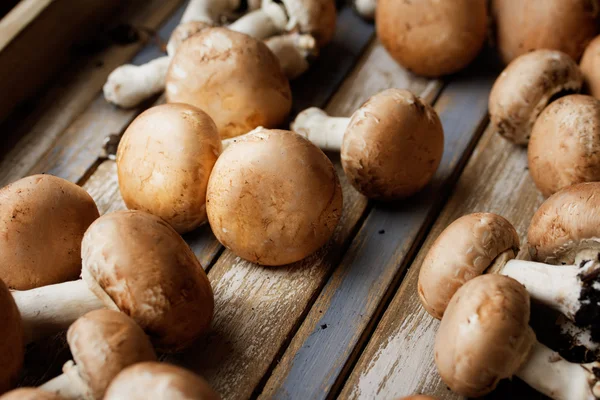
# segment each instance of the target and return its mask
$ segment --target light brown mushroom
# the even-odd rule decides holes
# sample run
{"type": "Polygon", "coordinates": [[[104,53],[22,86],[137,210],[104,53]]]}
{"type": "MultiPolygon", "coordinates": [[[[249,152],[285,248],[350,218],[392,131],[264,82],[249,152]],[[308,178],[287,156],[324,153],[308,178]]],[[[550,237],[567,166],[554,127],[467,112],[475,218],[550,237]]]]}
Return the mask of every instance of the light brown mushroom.
{"type": "Polygon", "coordinates": [[[219,400],[220,396],[215,392],[203,378],[183,368],[163,363],[145,362],[130,367],[122,371],[111,383],[106,394],[105,400],[119,400],[123,399],[134,400],[146,400],[150,398],[154,400],[219,400]]]}
{"type": "Polygon", "coordinates": [[[1,394],[12,388],[18,378],[24,359],[23,328],[19,311],[7,287],[1,279],[0,281],[0,339],[0,353],[1,357],[0,364],[0,394],[1,394]]]}
{"type": "Polygon", "coordinates": [[[160,217],[171,225],[180,233],[188,232],[206,221],[206,189],[211,171],[221,151],[221,142],[215,124],[206,113],[190,105],[173,103],[156,106],[147,110],[136,118],[127,129],[119,145],[116,159],[119,179],[119,188],[126,205],[130,209],[142,210],[160,217]]]}
{"type": "Polygon", "coordinates": [[[67,339],[74,361],[68,361],[63,367],[63,374],[42,385],[40,389],[56,394],[62,398],[75,400],[80,398],[99,400],[103,398],[110,382],[124,369],[131,365],[142,362],[155,361],[156,357],[152,344],[141,328],[127,315],[113,310],[95,310],[86,314],[73,323],[67,333],[67,339]]]}
{"type": "Polygon", "coordinates": [[[600,100],[600,36],[598,36],[588,44],[584,52],[580,63],[580,67],[583,74],[587,91],[590,94],[600,100]]]}
{"type": "Polygon", "coordinates": [[[600,6],[596,0],[492,0],[492,12],[496,27],[496,41],[501,56],[506,64],[521,55],[537,49],[550,49],[562,51],[578,61],[589,41],[597,35],[599,31],[600,6]]]}
{"type": "MultiPolygon", "coordinates": [[[[442,318],[452,296],[468,281],[484,273],[493,273],[505,275],[515,279],[524,285],[533,299],[558,311],[580,326],[589,326],[593,332],[600,327],[597,317],[600,313],[600,307],[594,299],[600,295],[600,261],[597,250],[575,249],[573,243],[551,243],[546,239],[542,241],[555,251],[573,250],[573,258],[564,258],[565,265],[557,265],[552,260],[535,258],[531,261],[514,259],[518,253],[519,241],[514,227],[505,219],[495,214],[487,213],[476,213],[461,217],[448,226],[436,240],[423,260],[419,276],[418,291],[423,307],[435,318],[442,318]]],[[[553,216],[555,222],[559,218],[572,218],[572,208],[594,212],[586,202],[586,191],[580,191],[581,198],[569,203],[551,198],[547,200],[557,206],[553,216]]],[[[535,216],[531,223],[529,239],[530,246],[540,242],[540,238],[536,236],[541,228],[550,235],[564,235],[557,225],[541,227],[535,216]]],[[[595,240],[595,227],[590,226],[585,233],[588,240],[595,240]]],[[[536,213],[536,217],[548,211],[548,205],[543,205],[536,213]]],[[[573,221],[570,225],[578,223],[573,221]]]]}
{"type": "Polygon", "coordinates": [[[195,255],[177,232],[162,219],[141,211],[120,211],[104,215],[94,222],[85,233],[82,244],[83,267],[81,280],[43,287],[21,292],[12,292],[23,319],[26,340],[31,341],[67,328],[79,317],[90,311],[105,308],[120,310],[135,320],[146,332],[159,350],[174,351],[184,348],[209,329],[213,314],[214,300],[210,283],[195,255]]]}
{"type": "Polygon", "coordinates": [[[0,400],[64,400],[63,398],[53,393],[50,393],[41,389],[33,388],[20,388],[11,391],[1,396],[0,395],[0,400]]]}
{"type": "Polygon", "coordinates": [[[486,38],[488,22],[487,2],[479,0],[430,0],[414,1],[378,0],[376,11],[376,25],[378,38],[393,58],[404,67],[417,74],[430,77],[437,77],[454,73],[462,69],[472,62],[481,50],[486,38]]]}
{"type": "Polygon", "coordinates": [[[193,105],[208,113],[215,122],[222,138],[237,136],[260,126],[273,127],[283,123],[291,108],[291,94],[289,83],[283,74],[278,60],[264,43],[245,35],[222,28],[212,28],[203,31],[184,42],[175,55],[167,73],[166,90],[168,103],[179,102],[193,105]]]}
{"type": "Polygon", "coordinates": [[[552,103],[543,111],[535,123],[528,149],[529,170],[535,184],[544,196],[548,196],[563,188],[577,183],[586,182],[600,181],[600,101],[591,96],[581,95],[571,95],[562,98],[552,103]]]}
{"type": "Polygon", "coordinates": [[[524,145],[528,143],[534,123],[547,105],[558,95],[577,92],[581,89],[583,82],[583,76],[576,63],[567,55],[559,51],[542,49],[522,55],[511,62],[499,76],[493,86],[489,99],[489,110],[492,128],[496,132],[514,143],[524,145]]]}
{"type": "Polygon", "coordinates": [[[49,175],[33,175],[14,182],[0,189],[0,254],[0,277],[9,288],[22,290],[77,279],[81,269],[81,261],[79,256],[83,234],[88,227],[99,215],[98,209],[89,194],[79,186],[63,179],[49,175]]]}
{"type": "Polygon", "coordinates": [[[570,363],[536,340],[535,334],[529,325],[530,309],[529,295],[523,286],[512,278],[496,275],[485,275],[474,278],[461,287],[451,300],[437,332],[435,344],[435,361],[439,374],[452,391],[464,396],[473,397],[483,396],[493,391],[500,381],[516,375],[536,390],[555,400],[587,400],[600,398],[600,385],[595,373],[600,363],[582,364],[570,363]]]}
{"type": "Polygon", "coordinates": [[[328,241],[339,221],[342,210],[342,193],[340,184],[332,163],[322,151],[303,137],[290,131],[274,130],[261,130],[245,136],[227,147],[217,161],[209,180],[207,195],[207,213],[212,230],[219,241],[237,255],[247,260],[264,265],[282,265],[301,260],[321,247],[328,241]]]}

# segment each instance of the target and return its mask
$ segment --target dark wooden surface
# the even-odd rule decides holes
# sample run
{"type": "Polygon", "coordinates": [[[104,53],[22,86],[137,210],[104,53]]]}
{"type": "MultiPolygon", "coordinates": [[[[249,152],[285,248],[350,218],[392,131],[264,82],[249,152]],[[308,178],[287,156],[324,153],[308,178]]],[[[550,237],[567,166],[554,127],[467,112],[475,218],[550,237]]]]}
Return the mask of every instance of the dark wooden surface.
{"type": "MultiPolygon", "coordinates": [[[[240,259],[219,244],[206,224],[185,237],[209,275],[215,294],[216,311],[212,331],[187,350],[161,359],[185,366],[203,375],[225,399],[268,398],[312,399],[331,398],[393,399],[411,393],[422,392],[455,399],[436,374],[431,350],[437,323],[421,309],[416,292],[416,280],[423,255],[442,229],[459,216],[472,211],[493,211],[508,217],[523,237],[531,215],[542,200],[528,176],[525,152],[487,131],[487,96],[499,68],[488,53],[462,74],[439,81],[416,77],[396,64],[373,36],[373,26],[359,19],[347,6],[340,10],[335,40],[322,53],[310,71],[292,84],[294,98],[293,115],[309,106],[324,107],[331,115],[350,116],[369,96],[389,87],[407,88],[433,102],[444,124],[446,143],[443,161],[432,185],[408,201],[386,204],[369,202],[347,183],[336,154],[329,155],[336,165],[343,186],[344,204],[343,217],[331,241],[321,250],[301,262],[278,268],[261,267],[240,259]]],[[[100,90],[109,72],[123,62],[142,63],[162,53],[161,45],[176,25],[185,4],[178,0],[150,0],[135,10],[125,9],[116,17],[120,22],[159,31],[127,46],[112,45],[80,57],[27,108],[20,110],[1,126],[12,135],[0,138],[0,183],[4,184],[29,174],[41,172],[51,173],[79,183],[91,193],[103,213],[125,208],[118,190],[115,162],[105,158],[102,146],[106,135],[121,134],[133,118],[149,106],[164,101],[160,96],[133,110],[121,110],[105,102],[100,90]]],[[[21,384],[39,384],[59,373],[61,364],[70,357],[61,335],[30,346],[21,384]]],[[[522,383],[505,382],[492,398],[536,398],[522,383]]]]}

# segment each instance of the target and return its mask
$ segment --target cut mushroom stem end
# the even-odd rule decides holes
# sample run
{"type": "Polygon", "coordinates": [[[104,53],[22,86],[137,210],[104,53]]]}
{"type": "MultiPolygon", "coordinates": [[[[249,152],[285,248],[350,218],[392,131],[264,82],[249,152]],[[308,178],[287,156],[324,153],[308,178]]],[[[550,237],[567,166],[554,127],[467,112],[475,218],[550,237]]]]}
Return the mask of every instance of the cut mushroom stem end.
{"type": "Polygon", "coordinates": [[[77,366],[72,361],[68,361],[63,367],[63,373],[47,382],[39,388],[45,391],[55,394],[66,400],[72,400],[81,399],[83,394],[89,394],[90,389],[80,376],[77,366]]]}

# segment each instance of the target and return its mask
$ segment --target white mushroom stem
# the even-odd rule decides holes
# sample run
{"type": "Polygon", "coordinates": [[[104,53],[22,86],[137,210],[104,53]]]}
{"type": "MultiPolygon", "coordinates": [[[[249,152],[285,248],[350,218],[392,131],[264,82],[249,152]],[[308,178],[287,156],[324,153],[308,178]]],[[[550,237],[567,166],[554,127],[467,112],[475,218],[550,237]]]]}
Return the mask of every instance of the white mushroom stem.
{"type": "Polygon", "coordinates": [[[249,12],[228,26],[228,28],[234,31],[240,32],[261,40],[284,32],[288,23],[288,18],[283,6],[270,0],[264,2],[262,8],[249,12]]]}
{"type": "Polygon", "coordinates": [[[240,6],[240,0],[191,0],[183,14],[180,22],[183,23],[193,21],[200,21],[210,23],[218,22],[225,17],[230,17],[240,6]]]}
{"type": "Polygon", "coordinates": [[[528,358],[518,371],[516,375],[536,390],[555,400],[592,400],[600,397],[600,390],[598,379],[594,374],[593,370],[600,367],[599,363],[581,364],[576,364],[568,362],[555,352],[536,341],[528,358]]]}
{"type": "Polygon", "coordinates": [[[44,391],[57,394],[61,399],[70,400],[78,400],[84,398],[92,398],[90,388],[85,383],[79,374],[78,368],[72,361],[68,361],[63,367],[63,373],[42,385],[39,388],[44,391]]]}
{"type": "Polygon", "coordinates": [[[304,136],[323,150],[334,151],[340,151],[345,131],[349,124],[351,118],[345,117],[331,117],[324,111],[316,107],[312,107],[300,112],[291,125],[292,130],[304,136]]]}
{"type": "Polygon", "coordinates": [[[377,3],[377,0],[355,0],[354,3],[355,8],[360,15],[364,18],[369,20],[373,20],[375,16],[376,7],[377,3]]]}
{"type": "Polygon", "coordinates": [[[80,279],[80,280],[45,286],[25,291],[13,291],[12,295],[20,312],[23,323],[25,343],[29,343],[58,332],[65,330],[81,316],[90,311],[105,308],[104,304],[90,289],[86,282],[80,279]]]}
{"type": "Polygon", "coordinates": [[[289,80],[293,80],[307,71],[310,65],[308,61],[309,57],[313,55],[317,52],[316,41],[311,35],[305,35],[297,33],[291,33],[272,37],[264,42],[278,58],[283,71],[285,75],[289,80]]]}

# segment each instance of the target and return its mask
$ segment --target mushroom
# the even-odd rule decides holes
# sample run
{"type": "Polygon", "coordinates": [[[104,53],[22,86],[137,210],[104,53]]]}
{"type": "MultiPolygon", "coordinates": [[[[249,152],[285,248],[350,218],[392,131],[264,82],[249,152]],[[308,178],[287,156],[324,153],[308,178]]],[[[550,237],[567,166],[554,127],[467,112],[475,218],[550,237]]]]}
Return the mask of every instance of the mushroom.
{"type": "Polygon", "coordinates": [[[478,54],[486,39],[488,20],[486,1],[476,0],[431,0],[413,1],[379,0],[376,9],[376,25],[378,38],[393,58],[400,64],[416,74],[431,77],[437,77],[454,73],[462,69],[472,62],[478,54]]]}
{"type": "Polygon", "coordinates": [[[79,186],[63,179],[49,175],[33,175],[14,182],[0,189],[0,276],[9,288],[24,290],[74,279],[79,275],[81,268],[81,261],[79,257],[82,237],[86,229],[99,215],[98,209],[89,194],[79,186]]]}
{"type": "Polygon", "coordinates": [[[13,296],[21,313],[25,330],[25,337],[28,342],[67,328],[79,317],[90,311],[103,308],[120,310],[134,319],[146,332],[159,350],[175,351],[186,347],[209,328],[213,313],[214,301],[211,287],[206,275],[191,249],[173,228],[160,218],[141,211],[120,211],[103,215],[93,223],[85,233],[82,244],[83,267],[81,280],[42,287],[26,291],[14,291],[13,296]]]}
{"type": "Polygon", "coordinates": [[[0,354],[3,356],[0,364],[0,394],[6,392],[15,384],[24,361],[23,329],[20,316],[19,311],[7,287],[1,279],[0,281],[0,338],[0,354]]]}
{"type": "Polygon", "coordinates": [[[600,181],[600,101],[591,96],[581,95],[571,95],[559,99],[548,106],[537,119],[533,128],[528,150],[529,170],[535,184],[544,196],[549,196],[564,187],[583,182],[600,181]]]}
{"type": "Polygon", "coordinates": [[[55,394],[47,392],[43,390],[35,388],[20,388],[11,391],[1,396],[0,395],[0,400],[64,400],[64,399],[55,394]]]}
{"type": "Polygon", "coordinates": [[[489,99],[489,112],[493,130],[507,139],[517,144],[526,145],[529,140],[534,123],[544,109],[556,96],[570,92],[577,92],[581,89],[583,82],[583,76],[576,63],[567,55],[559,51],[542,49],[522,55],[511,62],[500,75],[494,83],[489,99]]]}
{"type": "Polygon", "coordinates": [[[596,98],[600,99],[600,35],[589,43],[584,52],[580,63],[580,67],[583,74],[586,87],[590,94],[596,98]]]}
{"type": "Polygon", "coordinates": [[[353,4],[355,8],[359,15],[361,15],[364,19],[372,21],[375,17],[375,13],[377,5],[377,0],[354,0],[353,4]]]}
{"type": "Polygon", "coordinates": [[[410,395],[412,396],[408,396],[397,399],[399,400],[437,400],[437,399],[431,396],[423,395],[410,395]]]}
{"type": "MultiPolygon", "coordinates": [[[[324,111],[317,108],[310,108],[300,113],[291,125],[292,130],[304,136],[324,150],[341,151],[341,160],[343,168],[351,184],[367,197],[388,200],[409,197],[420,190],[429,183],[437,169],[442,158],[444,137],[441,123],[434,109],[409,91],[400,89],[387,89],[373,96],[349,118],[329,117],[324,111]]],[[[224,146],[228,145],[231,141],[224,141],[224,146]]]]}
{"type": "Polygon", "coordinates": [[[597,0],[492,0],[492,13],[496,27],[496,40],[499,52],[504,62],[508,63],[517,57],[533,50],[544,49],[560,50],[578,61],[588,43],[599,31],[599,8],[597,0]]]}
{"type": "MultiPolygon", "coordinates": [[[[515,279],[524,285],[533,299],[560,312],[580,326],[593,324],[595,328],[600,325],[596,320],[600,313],[600,307],[594,299],[600,293],[594,286],[600,287],[600,262],[597,256],[597,250],[593,255],[588,251],[580,251],[575,258],[563,259],[569,265],[555,265],[547,260],[540,262],[514,259],[519,249],[519,239],[514,227],[502,217],[492,213],[476,213],[461,217],[448,226],[436,240],[423,260],[418,281],[418,293],[424,308],[435,318],[442,317],[451,298],[462,285],[477,276],[487,272],[505,275],[515,279]]],[[[550,247],[555,251],[565,251],[572,248],[575,243],[563,243],[563,247],[557,243],[551,243],[548,236],[565,233],[556,225],[541,227],[539,219],[541,214],[548,212],[549,205],[544,204],[536,213],[530,227],[529,240],[530,246],[539,243],[539,229],[545,229],[544,248],[550,247]]],[[[589,208],[585,213],[593,211],[585,203],[586,199],[582,197],[575,202],[567,203],[551,197],[548,201],[555,204],[560,203],[552,214],[555,219],[568,217],[573,212],[569,207],[589,208]]],[[[589,240],[594,240],[593,228],[586,231],[589,240]]],[[[579,223],[572,221],[571,226],[579,223]]]]}
{"type": "Polygon", "coordinates": [[[283,74],[278,60],[264,43],[245,35],[223,28],[212,28],[203,31],[184,42],[175,55],[167,73],[166,86],[167,101],[191,104],[207,112],[215,122],[222,138],[237,136],[260,126],[273,127],[283,123],[291,108],[291,94],[289,83],[283,74]]]}
{"type": "Polygon", "coordinates": [[[301,260],[324,245],[333,233],[342,213],[342,193],[340,184],[333,165],[326,155],[304,137],[289,131],[264,129],[245,136],[225,149],[215,164],[209,180],[207,194],[207,213],[212,230],[219,241],[237,255],[249,261],[264,265],[282,265],[301,260]]]}
{"type": "Polygon", "coordinates": [[[215,392],[203,378],[183,368],[163,363],[149,362],[143,362],[127,368],[118,375],[109,386],[104,400],[119,400],[123,399],[134,400],[146,400],[150,397],[154,400],[219,400],[220,396],[215,392]]]}
{"type": "Polygon", "coordinates": [[[65,399],[102,399],[111,381],[125,368],[136,363],[157,360],[151,343],[141,328],[130,318],[124,314],[113,310],[95,310],[86,314],[73,323],[68,330],[67,339],[74,361],[68,361],[63,367],[63,374],[42,385],[40,389],[53,393],[65,399]]]}
{"type": "Polygon", "coordinates": [[[117,167],[121,194],[128,208],[145,211],[160,217],[171,225],[180,233],[188,232],[206,221],[206,189],[210,173],[221,151],[221,143],[215,124],[206,113],[190,105],[173,103],[152,107],[141,114],[129,125],[122,138],[117,151],[117,167]]]}
{"type": "Polygon", "coordinates": [[[600,367],[599,363],[581,364],[570,363],[537,341],[535,334],[528,324],[530,313],[529,295],[523,286],[512,278],[496,275],[483,275],[475,278],[464,284],[455,294],[449,304],[437,332],[434,349],[436,366],[442,379],[451,390],[463,396],[474,397],[484,396],[494,390],[499,381],[516,375],[536,390],[556,400],[586,400],[600,398],[600,385],[594,372],[600,367]]]}

